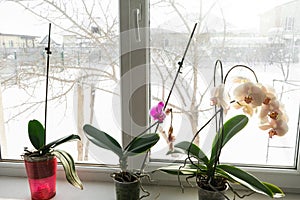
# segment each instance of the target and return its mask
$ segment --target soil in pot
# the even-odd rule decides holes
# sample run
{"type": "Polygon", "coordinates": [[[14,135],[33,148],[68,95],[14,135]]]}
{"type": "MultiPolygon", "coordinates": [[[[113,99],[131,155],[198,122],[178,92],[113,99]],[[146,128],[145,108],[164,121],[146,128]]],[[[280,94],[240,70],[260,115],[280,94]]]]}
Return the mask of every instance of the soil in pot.
{"type": "Polygon", "coordinates": [[[24,159],[25,165],[29,184],[31,193],[31,196],[32,200],[45,200],[50,199],[55,196],[56,192],[56,178],[57,160],[55,156],[49,155],[44,156],[40,157],[34,157],[26,156],[25,154],[24,159]]]}

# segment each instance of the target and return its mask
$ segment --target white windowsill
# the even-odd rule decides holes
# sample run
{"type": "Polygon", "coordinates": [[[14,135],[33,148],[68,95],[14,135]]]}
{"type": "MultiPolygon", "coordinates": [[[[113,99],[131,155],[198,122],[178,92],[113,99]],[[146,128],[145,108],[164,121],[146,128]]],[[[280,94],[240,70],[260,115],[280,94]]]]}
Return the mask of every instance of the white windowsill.
{"type": "MultiPolygon", "coordinates": [[[[57,193],[53,200],[83,200],[87,199],[92,200],[96,200],[100,199],[111,200],[115,199],[114,185],[110,176],[111,173],[116,171],[118,169],[94,167],[87,167],[77,166],[79,176],[82,180],[84,186],[84,190],[80,190],[72,186],[66,181],[64,172],[61,165],[58,166],[57,183],[57,193]]],[[[14,163],[6,162],[2,162],[0,165],[0,200],[30,200],[30,193],[23,162],[14,163]]],[[[167,200],[192,200],[197,199],[197,188],[185,188],[185,193],[182,193],[177,181],[177,177],[164,174],[165,173],[156,173],[151,176],[154,181],[149,185],[143,185],[146,190],[150,192],[151,196],[143,199],[148,200],[152,200],[156,199],[167,200]]],[[[285,174],[278,172],[278,177],[281,177],[279,186],[286,192],[285,200],[300,200],[299,181],[299,172],[285,174]],[[290,184],[294,183],[294,187],[290,188],[285,179],[291,179],[296,178],[290,184]]],[[[266,200],[271,198],[258,194],[243,198],[246,200],[266,200]]],[[[264,180],[273,183],[273,180],[268,180],[267,175],[264,180]]],[[[261,172],[261,174],[268,174],[265,172],[261,172]]],[[[227,194],[231,195],[230,190],[227,194]]]]}
{"type": "MultiPolygon", "coordinates": [[[[53,200],[82,200],[86,199],[93,200],[103,199],[108,200],[115,200],[114,186],[112,182],[103,182],[99,181],[95,182],[91,181],[84,181],[84,190],[80,190],[70,185],[67,181],[62,179],[57,179],[57,193],[53,200]]],[[[0,176],[0,183],[1,187],[0,194],[0,200],[30,200],[30,193],[27,178],[21,177],[16,177],[0,176]]],[[[174,187],[162,186],[158,184],[153,186],[146,185],[143,187],[151,193],[150,197],[144,198],[150,200],[156,199],[169,200],[183,200],[181,199],[192,200],[197,199],[197,192],[196,188],[186,188],[185,193],[181,193],[180,187],[174,187]]],[[[256,194],[249,197],[243,198],[246,200],[265,200],[271,199],[262,195],[256,194]]],[[[300,199],[300,194],[287,194],[284,200],[296,200],[300,199]]]]}

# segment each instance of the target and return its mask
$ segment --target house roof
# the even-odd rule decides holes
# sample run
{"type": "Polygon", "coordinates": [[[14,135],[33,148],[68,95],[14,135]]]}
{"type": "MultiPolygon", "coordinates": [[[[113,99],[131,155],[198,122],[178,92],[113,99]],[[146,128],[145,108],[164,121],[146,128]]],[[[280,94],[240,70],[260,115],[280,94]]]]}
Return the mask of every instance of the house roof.
{"type": "Polygon", "coordinates": [[[39,38],[39,36],[26,35],[18,34],[14,34],[4,33],[0,33],[0,36],[14,36],[23,38],[34,39],[39,38]]]}
{"type": "MultiPolygon", "coordinates": [[[[48,44],[48,35],[46,35],[40,42],[40,44],[48,44]]],[[[50,40],[51,44],[58,45],[60,44],[58,43],[51,38],[51,42],[50,40]]]]}

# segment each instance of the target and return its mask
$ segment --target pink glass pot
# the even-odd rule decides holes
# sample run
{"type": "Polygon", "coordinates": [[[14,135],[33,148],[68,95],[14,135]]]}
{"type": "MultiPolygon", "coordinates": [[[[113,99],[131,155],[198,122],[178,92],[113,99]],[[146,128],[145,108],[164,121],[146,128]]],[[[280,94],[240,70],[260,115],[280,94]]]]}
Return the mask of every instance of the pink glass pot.
{"type": "Polygon", "coordinates": [[[25,166],[29,183],[31,194],[31,196],[32,200],[45,200],[50,199],[55,196],[56,192],[56,178],[57,160],[55,156],[51,155],[46,155],[38,157],[29,156],[25,155],[24,158],[25,166]]]}

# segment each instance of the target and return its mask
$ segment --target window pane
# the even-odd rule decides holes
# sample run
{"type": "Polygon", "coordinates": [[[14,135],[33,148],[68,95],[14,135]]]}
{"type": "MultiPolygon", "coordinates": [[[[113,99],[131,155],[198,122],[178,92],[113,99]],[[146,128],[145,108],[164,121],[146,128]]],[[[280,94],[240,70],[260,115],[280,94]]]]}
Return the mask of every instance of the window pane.
{"type": "Polygon", "coordinates": [[[51,52],[50,59],[47,128],[47,143],[70,134],[79,134],[82,138],[83,146],[72,142],[60,146],[59,148],[66,149],[80,162],[104,162],[112,165],[118,161],[113,155],[103,159],[100,149],[91,144],[87,144],[83,134],[82,126],[86,123],[90,123],[114,136],[117,140],[121,141],[120,126],[120,114],[112,111],[119,107],[119,93],[117,88],[119,79],[119,64],[118,1],[107,0],[103,1],[56,0],[48,3],[44,1],[29,1],[1,2],[0,13],[1,20],[0,49],[0,66],[2,101],[1,112],[3,119],[0,123],[4,131],[1,131],[1,153],[3,159],[20,159],[24,147],[32,148],[27,135],[27,124],[30,119],[37,119],[44,124],[45,96],[45,80],[47,57],[45,49],[48,43],[48,36],[49,22],[51,22],[51,52]]]}
{"type": "MultiPolygon", "coordinates": [[[[286,136],[269,138],[268,131],[261,131],[258,127],[258,122],[253,116],[245,129],[228,143],[222,152],[221,160],[225,162],[255,165],[273,165],[292,168],[296,166],[298,140],[299,106],[299,73],[299,35],[300,26],[297,22],[300,18],[297,11],[300,5],[299,1],[283,1],[279,3],[272,1],[240,1],[236,0],[216,1],[190,1],[176,0],[174,1],[151,1],[151,43],[151,104],[155,105],[160,100],[166,101],[173,80],[181,60],[194,24],[198,23],[196,31],[184,61],[183,66],[168,106],[173,109],[173,126],[176,139],[175,143],[184,140],[191,140],[194,134],[213,114],[213,110],[210,104],[210,89],[212,88],[213,70],[215,62],[219,58],[222,62],[225,73],[233,66],[239,64],[251,67],[256,73],[261,84],[274,86],[280,100],[284,103],[289,119],[289,130],[286,136]]],[[[173,155],[166,155],[170,149],[166,134],[154,148],[151,155],[151,159],[168,159],[172,160],[181,158],[173,155]]],[[[214,131],[214,127],[208,126],[200,133],[199,142],[201,147],[209,154],[214,131]]],[[[251,80],[256,81],[250,71],[237,69],[230,74],[231,77],[244,75],[251,80]]],[[[167,135],[169,125],[167,120],[164,124],[167,135]]],[[[230,110],[228,117],[232,114],[230,110]]],[[[239,109],[238,113],[243,113],[239,109]]]]}

